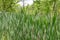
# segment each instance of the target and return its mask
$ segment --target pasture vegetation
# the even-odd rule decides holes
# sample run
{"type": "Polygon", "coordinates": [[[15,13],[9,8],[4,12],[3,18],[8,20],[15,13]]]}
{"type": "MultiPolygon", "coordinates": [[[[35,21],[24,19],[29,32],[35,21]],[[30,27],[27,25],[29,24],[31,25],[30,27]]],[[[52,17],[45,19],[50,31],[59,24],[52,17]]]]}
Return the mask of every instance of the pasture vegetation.
{"type": "MultiPolygon", "coordinates": [[[[21,8],[19,8],[15,6],[16,8],[17,9],[11,8],[15,10],[10,11],[12,9],[5,10],[7,9],[2,10],[0,13],[0,40],[60,40],[60,10],[59,12],[60,4],[59,6],[60,2],[60,1],[44,1],[38,2],[40,1],[35,1],[33,5],[31,6],[24,7],[23,9],[21,8]],[[10,10],[8,11],[10,12],[5,12],[7,11],[10,10]]],[[[1,7],[0,10],[2,9],[1,7]]]]}

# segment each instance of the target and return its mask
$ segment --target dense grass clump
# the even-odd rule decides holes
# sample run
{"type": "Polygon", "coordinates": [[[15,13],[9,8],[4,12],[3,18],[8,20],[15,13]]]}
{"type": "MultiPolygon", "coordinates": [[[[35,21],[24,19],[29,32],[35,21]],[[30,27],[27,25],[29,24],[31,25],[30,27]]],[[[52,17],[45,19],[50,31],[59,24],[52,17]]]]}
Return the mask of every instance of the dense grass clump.
{"type": "Polygon", "coordinates": [[[46,15],[42,15],[38,14],[34,15],[27,15],[23,13],[18,14],[12,13],[0,13],[0,40],[60,40],[60,20],[59,16],[53,16],[53,17],[52,19],[50,14],[46,15]]]}

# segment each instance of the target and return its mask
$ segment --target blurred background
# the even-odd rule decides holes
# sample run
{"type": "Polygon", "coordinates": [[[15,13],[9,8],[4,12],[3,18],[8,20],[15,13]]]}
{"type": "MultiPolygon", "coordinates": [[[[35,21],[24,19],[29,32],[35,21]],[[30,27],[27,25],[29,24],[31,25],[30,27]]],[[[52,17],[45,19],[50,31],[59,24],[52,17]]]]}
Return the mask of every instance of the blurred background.
{"type": "Polygon", "coordinates": [[[0,0],[0,40],[60,40],[60,0],[0,0]]]}

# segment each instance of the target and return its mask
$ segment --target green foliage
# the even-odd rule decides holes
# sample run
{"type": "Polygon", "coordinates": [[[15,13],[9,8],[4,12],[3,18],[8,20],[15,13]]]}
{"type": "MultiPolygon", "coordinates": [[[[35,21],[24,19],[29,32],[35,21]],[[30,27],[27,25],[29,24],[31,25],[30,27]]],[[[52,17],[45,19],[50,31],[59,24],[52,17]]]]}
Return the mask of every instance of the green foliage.
{"type": "Polygon", "coordinates": [[[53,1],[39,1],[33,2],[35,3],[31,6],[28,6],[23,8],[18,6],[19,7],[15,6],[14,7],[13,9],[11,5],[14,4],[14,6],[17,1],[12,0],[14,1],[11,0],[11,2],[7,1],[9,0],[5,1],[6,3],[2,6],[3,1],[1,0],[0,3],[1,3],[0,8],[1,11],[4,11],[5,10],[5,12],[0,12],[0,40],[60,40],[60,14],[59,16],[60,13],[58,12],[60,7],[59,3],[60,5],[60,2],[56,1],[57,2],[53,1]],[[14,11],[13,13],[12,9],[18,11],[16,12],[14,11]],[[11,12],[6,12],[6,11],[10,11],[11,9],[11,12]],[[11,3],[13,4],[10,4],[11,3]]]}
{"type": "MultiPolygon", "coordinates": [[[[57,17],[58,18],[58,16],[54,16],[53,20],[54,24],[52,24],[53,26],[50,25],[51,22],[49,17],[50,15],[40,15],[38,14],[35,17],[34,15],[26,15],[26,14],[22,13],[21,14],[17,14],[15,13],[13,14],[13,13],[0,13],[0,40],[38,40],[39,39],[39,40],[58,40],[60,36],[59,35],[60,33],[57,33],[57,32],[60,32],[59,29],[56,30],[55,28],[56,25],[56,28],[58,28],[58,27],[60,28],[58,25],[60,24],[60,22],[58,22],[58,19],[57,20],[54,18],[57,17]],[[55,23],[54,20],[56,20],[57,21],[55,25],[55,23]],[[59,24],[57,25],[57,22],[58,22],[59,24]],[[56,32],[57,34],[55,34],[56,32]],[[58,38],[57,37],[58,37],[58,38]]],[[[59,18],[60,19],[60,18],[59,18]]],[[[59,21],[60,21],[60,20],[59,21]]]]}
{"type": "Polygon", "coordinates": [[[0,7],[0,11],[14,11],[16,9],[14,8],[19,1],[20,0],[0,0],[0,5],[1,3],[0,7]]]}

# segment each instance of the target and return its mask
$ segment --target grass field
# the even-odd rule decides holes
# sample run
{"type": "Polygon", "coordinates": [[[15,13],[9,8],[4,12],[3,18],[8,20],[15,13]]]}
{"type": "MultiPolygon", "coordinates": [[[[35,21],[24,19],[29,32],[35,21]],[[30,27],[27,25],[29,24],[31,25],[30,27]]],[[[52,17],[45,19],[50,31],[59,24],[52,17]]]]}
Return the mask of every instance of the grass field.
{"type": "Polygon", "coordinates": [[[60,40],[60,15],[56,16],[58,15],[54,15],[52,18],[50,14],[46,15],[42,15],[38,14],[34,15],[27,15],[23,13],[18,14],[12,13],[0,13],[0,40],[60,40]]]}
{"type": "MultiPolygon", "coordinates": [[[[0,40],[60,40],[60,2],[55,0],[53,1],[44,1],[46,2],[42,1],[42,2],[37,1],[31,6],[23,7],[23,9],[19,6],[15,8],[14,6],[13,9],[15,10],[10,9],[12,8],[6,9],[5,7],[1,7],[0,10],[0,11],[4,11],[2,12],[0,12],[0,40]],[[4,12],[6,11],[11,11],[9,12],[4,12]]],[[[9,8],[11,6],[10,4],[9,8]]],[[[7,0],[3,0],[5,1],[7,0]]],[[[12,3],[12,0],[11,1],[12,3]]]]}

